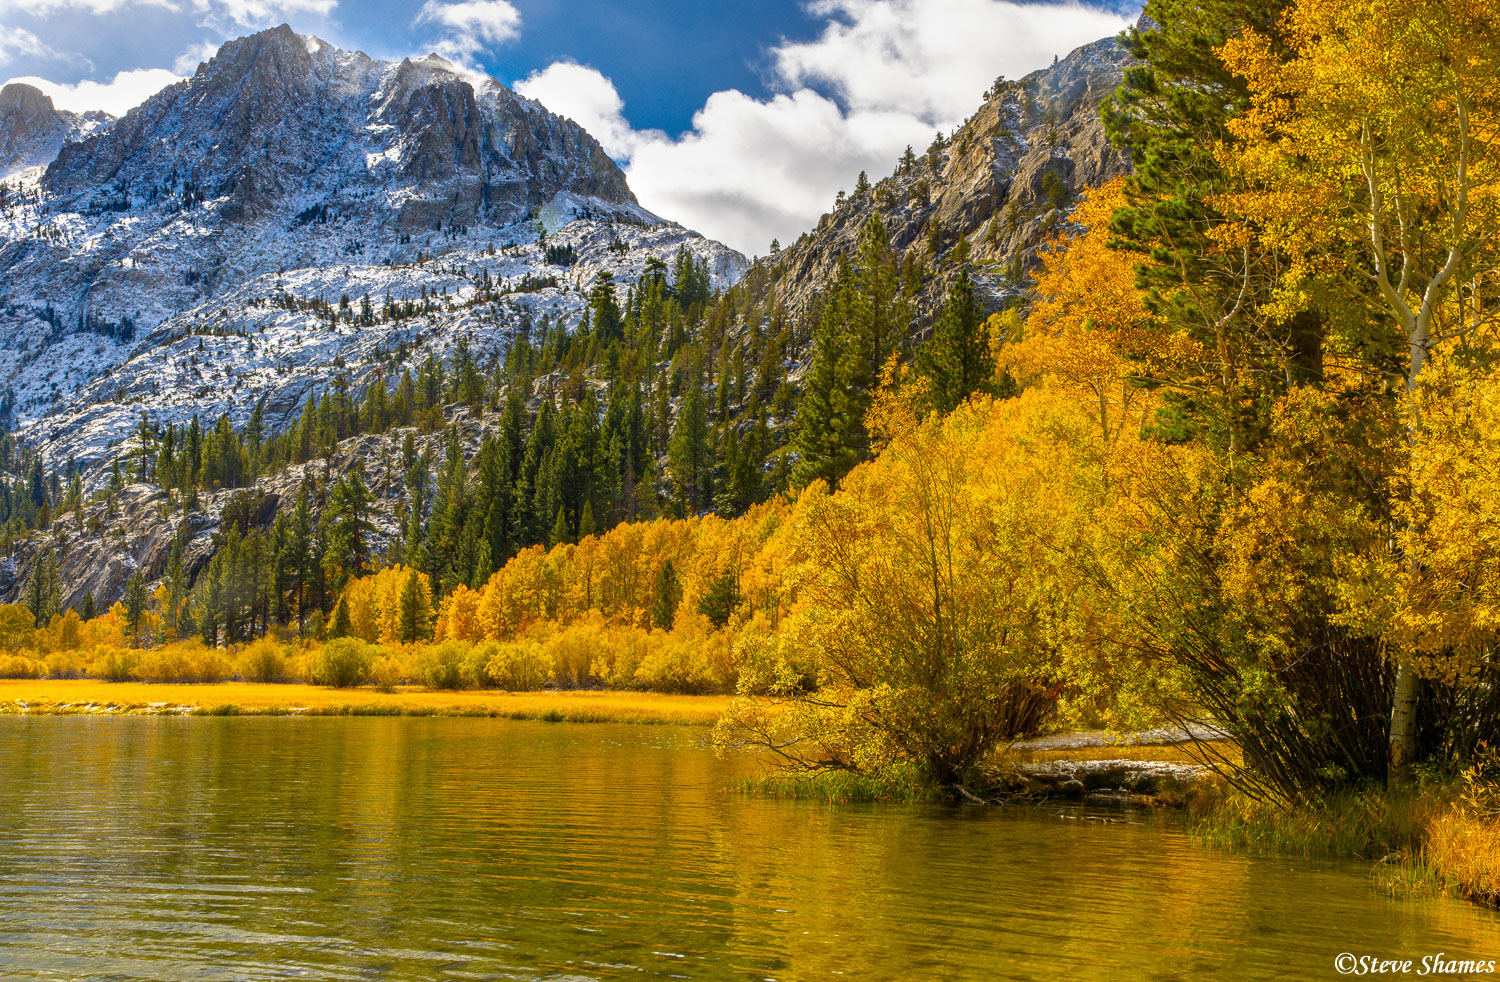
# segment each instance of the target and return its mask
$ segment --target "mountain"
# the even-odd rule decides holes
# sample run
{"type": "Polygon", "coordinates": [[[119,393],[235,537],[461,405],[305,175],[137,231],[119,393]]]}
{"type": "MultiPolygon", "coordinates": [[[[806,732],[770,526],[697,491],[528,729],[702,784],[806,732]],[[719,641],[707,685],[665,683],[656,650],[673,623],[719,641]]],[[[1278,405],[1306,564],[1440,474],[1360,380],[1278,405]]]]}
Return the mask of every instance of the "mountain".
{"type": "MultiPolygon", "coordinates": [[[[90,498],[83,508],[18,541],[0,561],[0,597],[21,597],[43,554],[56,556],[66,604],[115,601],[132,573],[161,578],[175,540],[194,580],[223,545],[230,514],[241,533],[263,535],[310,478],[319,516],[338,477],[361,470],[373,497],[371,542],[379,555],[436,529],[412,481],[431,498],[450,433],[476,486],[490,487],[472,515],[526,514],[504,550],[486,553],[492,568],[517,549],[652,512],[659,502],[690,512],[711,504],[697,489],[710,484],[744,508],[782,482],[812,318],[867,221],[877,215],[922,284],[913,334],[920,336],[957,269],[970,268],[991,308],[1022,298],[1040,246],[1068,226],[1078,195],[1127,170],[1108,145],[1098,110],[1131,61],[1115,40],[1095,42],[1018,81],[998,81],[965,124],[870,187],[860,186],[796,242],[752,267],[737,253],[643,210],[615,165],[586,132],[496,83],[434,57],[385,64],[279,28],[226,45],[212,61],[95,135],[65,144],[45,172],[0,185],[0,383],[11,430],[55,472],[76,459],[90,498]],[[461,344],[491,381],[518,382],[526,407],[525,439],[503,419],[510,390],[451,405],[415,424],[362,432],[242,482],[203,479],[189,497],[128,473],[144,460],[137,433],[222,417],[242,431],[257,409],[266,433],[288,432],[314,397],[375,391],[432,357],[450,360],[461,344]],[[664,310],[661,274],[685,249],[722,297],[664,310]],[[580,330],[602,273],[610,273],[631,319],[580,330]],[[544,339],[533,371],[490,372],[518,338],[544,339]],[[510,466],[481,479],[480,445],[507,432],[510,466]],[[672,468],[704,460],[712,476],[683,480],[672,468]],[[130,465],[118,489],[103,495],[116,460],[130,465]],[[610,436],[638,441],[627,465],[610,436]],[[698,430],[680,426],[691,403],[698,430]]],[[[62,500],[12,476],[10,495],[62,500]]]]}
{"type": "MultiPolygon", "coordinates": [[[[848,196],[812,230],[764,262],[753,279],[766,284],[770,299],[793,318],[813,310],[843,257],[854,257],[861,229],[872,216],[880,217],[898,254],[912,255],[939,268],[950,264],[959,241],[967,242],[969,264],[979,288],[991,309],[1023,294],[1039,248],[1063,226],[1079,194],[1128,171],[1128,160],[1110,147],[1098,109],[1102,100],[1113,92],[1134,60],[1115,39],[1104,39],[1076,49],[1053,65],[1013,81],[997,81],[979,108],[945,141],[937,143],[864,191],[848,196]]],[[[942,297],[946,276],[929,280],[919,306],[930,314],[942,297]]]]}
{"type": "Polygon", "coordinates": [[[498,83],[431,55],[390,64],[280,27],[228,43],[191,78],[167,88],[111,124],[90,132],[25,87],[7,87],[15,121],[3,132],[44,154],[51,133],[58,152],[44,173],[15,176],[0,186],[0,400],[9,428],[58,463],[74,458],[96,479],[114,447],[145,414],[155,424],[229,413],[236,426],[264,399],[272,428],[339,376],[352,379],[357,392],[374,374],[395,370],[393,351],[412,364],[465,338],[483,358],[502,355],[517,324],[579,320],[586,290],[600,271],[630,283],[652,257],[668,260],[683,246],[706,262],[717,287],[734,283],[746,265],[742,255],[641,209],[618,167],[582,128],[498,83]],[[422,301],[422,315],[370,327],[350,324],[336,312],[343,297],[351,304],[422,301]],[[547,261],[544,241],[573,248],[566,269],[547,261]],[[554,280],[557,285],[507,294],[519,282],[554,280]],[[63,122],[84,139],[56,141],[63,122]]]}
{"type": "Polygon", "coordinates": [[[114,118],[102,112],[79,114],[56,109],[51,99],[35,87],[22,83],[9,83],[0,89],[0,180],[5,180],[44,167],[54,159],[65,144],[107,129],[114,118]]]}

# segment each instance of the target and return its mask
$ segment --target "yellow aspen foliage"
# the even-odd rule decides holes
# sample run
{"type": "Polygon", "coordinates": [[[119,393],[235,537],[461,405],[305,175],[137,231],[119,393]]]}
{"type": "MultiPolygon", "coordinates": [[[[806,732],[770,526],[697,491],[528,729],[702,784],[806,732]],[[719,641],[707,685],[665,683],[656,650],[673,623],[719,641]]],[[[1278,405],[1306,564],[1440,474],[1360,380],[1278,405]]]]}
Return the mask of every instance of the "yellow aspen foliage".
{"type": "Polygon", "coordinates": [[[1424,425],[1410,458],[1411,494],[1400,506],[1401,550],[1405,562],[1384,564],[1392,597],[1387,611],[1392,639],[1416,652],[1426,675],[1454,683],[1477,670],[1500,637],[1500,386],[1491,369],[1463,369],[1447,365],[1431,367],[1413,396],[1424,425]]]}
{"type": "Polygon", "coordinates": [[[480,617],[480,604],[483,593],[460,584],[443,600],[434,631],[436,640],[460,640],[477,641],[485,639],[480,617]]]}
{"type": "Polygon", "coordinates": [[[772,747],[795,766],[875,769],[904,764],[917,766],[944,783],[961,782],[1000,742],[1031,731],[1051,714],[1066,678],[1079,582],[1066,557],[1076,552],[1093,503],[1078,482],[1083,464],[1077,448],[1092,445],[1091,422],[1076,399],[1057,389],[1034,389],[1008,402],[975,401],[945,420],[932,419],[895,433],[880,458],[851,472],[834,495],[816,481],[802,493],[789,519],[794,531],[788,562],[796,600],[767,656],[765,642],[742,643],[741,689],[773,697],[743,700],[718,731],[721,746],[772,747]],[[817,695],[804,697],[811,674],[817,695]]]}
{"type": "Polygon", "coordinates": [[[1094,405],[1102,437],[1111,441],[1131,427],[1139,429],[1142,421],[1156,406],[1141,383],[1170,381],[1195,372],[1202,351],[1185,336],[1167,331],[1149,311],[1136,279],[1137,256],[1110,248],[1109,219],[1126,201],[1121,178],[1090,192],[1074,212],[1073,220],[1084,228],[1080,235],[1059,239],[1041,256],[1043,266],[1036,276],[1036,301],[1025,323],[1024,338],[1000,349],[1000,362],[1023,384],[1046,376],[1083,391],[1094,405]]]}
{"type": "MultiPolygon", "coordinates": [[[[346,586],[342,598],[348,605],[352,636],[367,642],[391,645],[402,643],[401,608],[401,596],[411,572],[406,566],[396,565],[350,581],[346,586]]],[[[426,574],[417,572],[418,582],[425,609],[431,609],[431,592],[426,574]]]]}
{"type": "Polygon", "coordinates": [[[1322,278],[1375,288],[1376,300],[1407,333],[1423,328],[1429,337],[1461,327],[1462,290],[1436,324],[1417,325],[1427,306],[1470,277],[1494,269],[1500,248],[1491,232],[1500,216],[1500,161],[1495,143],[1500,124],[1500,8],[1491,0],[1301,0],[1286,11],[1282,28],[1292,54],[1284,58],[1266,37],[1252,32],[1227,43],[1220,55],[1227,66],[1249,82],[1253,105],[1230,123],[1236,141],[1220,151],[1225,163],[1247,183],[1220,204],[1242,218],[1288,260],[1280,278],[1281,298],[1289,314],[1305,307],[1312,298],[1309,282],[1322,278]]]}

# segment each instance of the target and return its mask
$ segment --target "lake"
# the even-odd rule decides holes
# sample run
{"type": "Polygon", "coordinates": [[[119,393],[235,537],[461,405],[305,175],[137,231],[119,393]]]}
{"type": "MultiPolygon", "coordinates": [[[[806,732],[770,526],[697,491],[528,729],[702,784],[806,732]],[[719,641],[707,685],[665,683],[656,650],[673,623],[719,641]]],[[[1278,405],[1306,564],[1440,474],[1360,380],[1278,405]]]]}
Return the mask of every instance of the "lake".
{"type": "Polygon", "coordinates": [[[1248,980],[1333,978],[1339,952],[1406,958],[1435,954],[1500,959],[1500,916],[1451,900],[1393,901],[1370,884],[1365,866],[1211,853],[1159,818],[1147,824],[1089,820],[1130,814],[1047,807],[842,806],[741,796],[725,790],[742,763],[715,759],[703,728],[419,718],[0,718],[0,977],[7,979],[471,979],[1248,980]]]}

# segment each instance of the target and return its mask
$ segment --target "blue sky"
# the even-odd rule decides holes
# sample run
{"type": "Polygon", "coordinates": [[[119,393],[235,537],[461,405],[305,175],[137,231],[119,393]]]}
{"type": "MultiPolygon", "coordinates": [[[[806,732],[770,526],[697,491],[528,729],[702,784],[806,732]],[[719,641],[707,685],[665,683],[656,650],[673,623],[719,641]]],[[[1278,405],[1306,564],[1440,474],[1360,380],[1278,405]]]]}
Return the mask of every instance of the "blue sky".
{"type": "Polygon", "coordinates": [[[923,147],[936,129],[949,130],[974,110],[995,75],[1017,77],[1090,40],[1109,35],[1135,16],[1129,0],[1014,2],[999,0],[756,0],[752,3],[604,0],[0,0],[0,78],[31,78],[67,109],[102,108],[118,114],[193,69],[225,40],[285,21],[298,31],[387,59],[431,51],[486,72],[588,127],[624,167],[645,206],[753,254],[764,253],[772,236],[788,240],[811,225],[861,169],[886,174],[907,142],[923,147]]]}

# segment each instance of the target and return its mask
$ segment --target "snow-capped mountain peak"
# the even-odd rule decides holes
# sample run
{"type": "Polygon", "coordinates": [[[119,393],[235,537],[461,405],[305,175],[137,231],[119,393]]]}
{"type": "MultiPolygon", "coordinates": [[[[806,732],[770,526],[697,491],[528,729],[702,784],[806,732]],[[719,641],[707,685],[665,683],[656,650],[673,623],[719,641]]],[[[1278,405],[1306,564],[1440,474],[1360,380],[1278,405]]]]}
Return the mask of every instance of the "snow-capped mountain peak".
{"type": "Polygon", "coordinates": [[[462,335],[481,352],[502,353],[516,325],[544,318],[576,322],[593,277],[607,269],[620,284],[639,276],[648,256],[669,259],[682,246],[705,260],[717,285],[730,285],[747,265],[742,255],[642,210],[618,167],[585,130],[504,86],[434,56],[385,63],[282,26],[227,43],[190,78],[167,88],[107,126],[60,114],[33,88],[10,86],[0,96],[0,152],[25,137],[29,170],[12,166],[0,196],[0,411],[54,459],[75,455],[85,464],[101,462],[144,412],[160,420],[226,412],[239,421],[261,397],[272,407],[296,406],[339,374],[361,378],[361,365],[390,367],[392,350],[414,358],[445,351],[462,335]],[[345,297],[378,305],[423,297],[422,314],[376,325],[356,324],[330,309],[345,297]],[[574,246],[566,268],[551,263],[541,239],[574,246]]]}

